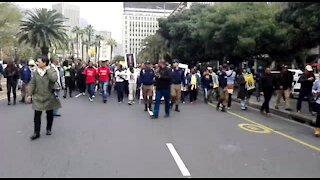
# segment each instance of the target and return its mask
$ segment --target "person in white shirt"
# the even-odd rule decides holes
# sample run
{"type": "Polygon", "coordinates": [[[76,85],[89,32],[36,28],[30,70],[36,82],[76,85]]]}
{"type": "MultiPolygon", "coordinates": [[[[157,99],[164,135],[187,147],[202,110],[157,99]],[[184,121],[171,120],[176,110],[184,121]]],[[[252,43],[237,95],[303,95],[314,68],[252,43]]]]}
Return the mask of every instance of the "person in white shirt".
{"type": "MultiPolygon", "coordinates": [[[[65,83],[63,75],[64,71],[63,70],[59,65],[58,59],[54,57],[52,57],[50,61],[51,61],[51,67],[54,68],[57,73],[58,78],[55,84],[54,88],[55,92],[53,93],[55,93],[55,97],[58,99],[60,95],[60,90],[65,89],[65,83]]],[[[58,117],[62,115],[58,114],[58,109],[54,109],[53,112],[53,116],[57,116],[58,117]]]]}
{"type": "Polygon", "coordinates": [[[132,67],[130,67],[127,71],[128,86],[129,92],[128,100],[128,104],[131,105],[134,103],[135,103],[134,100],[136,95],[137,85],[138,74],[136,70],[132,67]]]}
{"type": "Polygon", "coordinates": [[[126,80],[126,76],[127,76],[124,70],[122,69],[122,65],[119,64],[117,69],[115,73],[115,78],[116,80],[115,87],[117,91],[118,101],[118,103],[122,103],[123,101],[125,89],[125,83],[124,81],[126,80]]]}
{"type": "Polygon", "coordinates": [[[227,82],[228,96],[229,94],[228,98],[228,102],[227,109],[230,109],[231,105],[233,92],[234,88],[234,83],[236,76],[236,72],[234,71],[234,67],[235,66],[231,65],[230,64],[228,72],[227,70],[226,72],[227,76],[227,82]]]}

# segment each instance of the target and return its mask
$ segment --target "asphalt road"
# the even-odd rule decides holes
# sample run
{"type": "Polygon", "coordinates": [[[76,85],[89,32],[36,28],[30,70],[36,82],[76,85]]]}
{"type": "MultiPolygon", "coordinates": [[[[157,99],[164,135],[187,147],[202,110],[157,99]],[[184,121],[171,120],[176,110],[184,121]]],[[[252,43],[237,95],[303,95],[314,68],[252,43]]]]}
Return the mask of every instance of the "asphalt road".
{"type": "Polygon", "coordinates": [[[143,112],[143,104],[135,104],[129,107],[126,103],[118,104],[115,97],[111,97],[106,105],[102,103],[99,95],[92,104],[86,97],[81,96],[77,98],[62,99],[61,117],[55,118],[53,125],[52,136],[45,136],[45,130],[46,122],[44,114],[42,118],[42,130],[41,138],[31,142],[29,138],[33,131],[33,112],[30,105],[20,104],[8,107],[5,100],[0,101],[0,177],[320,177],[320,139],[314,137],[312,128],[277,117],[267,117],[252,109],[241,111],[239,105],[234,102],[232,109],[227,113],[216,111],[214,107],[200,102],[194,105],[188,104],[181,105],[181,113],[173,111],[170,118],[164,118],[164,105],[161,105],[159,119],[151,120],[147,112],[143,112]]]}

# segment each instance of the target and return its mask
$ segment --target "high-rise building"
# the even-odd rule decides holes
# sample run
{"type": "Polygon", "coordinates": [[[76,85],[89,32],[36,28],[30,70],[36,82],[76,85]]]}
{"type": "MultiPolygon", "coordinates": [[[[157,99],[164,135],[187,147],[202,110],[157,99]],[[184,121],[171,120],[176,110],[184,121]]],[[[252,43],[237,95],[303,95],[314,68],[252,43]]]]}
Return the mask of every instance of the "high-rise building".
{"type": "Polygon", "coordinates": [[[62,14],[67,19],[64,23],[65,26],[67,26],[67,33],[70,34],[72,30],[75,26],[79,26],[80,24],[80,7],[75,5],[64,3],[60,3],[56,4],[53,4],[51,8],[62,14]]]}
{"type": "Polygon", "coordinates": [[[173,15],[182,11],[185,9],[189,9],[193,4],[199,4],[210,5],[214,5],[214,3],[219,3],[217,2],[180,2],[172,12],[171,15],[173,15]]]}
{"type": "Polygon", "coordinates": [[[125,54],[135,54],[137,55],[140,51],[142,47],[141,46],[142,41],[148,36],[155,34],[159,27],[157,19],[164,18],[170,15],[172,11],[176,8],[179,3],[167,2],[123,2],[123,10],[124,8],[123,17],[123,37],[123,50],[125,54]]]}

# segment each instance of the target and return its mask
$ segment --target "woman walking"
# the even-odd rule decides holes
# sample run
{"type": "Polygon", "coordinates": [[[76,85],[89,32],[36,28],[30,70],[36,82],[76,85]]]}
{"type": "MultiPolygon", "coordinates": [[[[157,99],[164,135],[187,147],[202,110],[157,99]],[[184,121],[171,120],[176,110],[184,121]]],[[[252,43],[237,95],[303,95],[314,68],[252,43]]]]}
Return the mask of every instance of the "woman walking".
{"type": "Polygon", "coordinates": [[[8,105],[11,105],[11,91],[12,89],[13,97],[13,103],[15,106],[16,102],[16,92],[19,76],[19,72],[18,68],[17,68],[12,60],[10,60],[7,65],[7,66],[4,70],[4,74],[3,72],[4,78],[7,78],[7,95],[8,105]]]}
{"type": "Polygon", "coordinates": [[[31,141],[37,139],[40,137],[41,119],[42,112],[46,110],[47,118],[47,124],[46,131],[47,129],[46,135],[51,135],[52,126],[53,120],[53,109],[57,109],[61,107],[60,101],[56,97],[54,92],[55,84],[58,78],[57,72],[54,68],[50,68],[49,64],[49,60],[46,56],[42,56],[37,59],[37,64],[38,66],[35,72],[33,72],[33,77],[30,84],[30,91],[28,92],[28,96],[27,101],[30,102],[32,97],[32,107],[35,111],[34,116],[34,133],[31,137],[31,141]]]}
{"type": "Polygon", "coordinates": [[[266,115],[270,116],[269,105],[269,103],[271,99],[273,92],[275,83],[275,79],[273,78],[271,74],[271,70],[270,68],[266,68],[265,72],[261,79],[260,86],[261,90],[260,88],[261,95],[264,95],[264,101],[260,110],[260,111],[262,114],[265,110],[266,115]]]}

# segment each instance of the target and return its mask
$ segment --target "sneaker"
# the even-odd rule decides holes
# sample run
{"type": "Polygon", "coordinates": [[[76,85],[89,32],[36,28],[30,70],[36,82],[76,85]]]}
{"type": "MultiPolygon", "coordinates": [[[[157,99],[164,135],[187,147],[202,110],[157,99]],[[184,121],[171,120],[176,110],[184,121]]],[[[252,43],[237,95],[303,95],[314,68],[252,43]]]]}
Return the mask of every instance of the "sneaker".
{"type": "Polygon", "coordinates": [[[285,108],[286,111],[292,111],[292,109],[290,108],[285,108]]]}
{"type": "Polygon", "coordinates": [[[171,115],[167,114],[163,117],[167,118],[170,117],[170,116],[171,115]]]}
{"type": "Polygon", "coordinates": [[[229,110],[232,108],[228,107],[226,108],[229,110]]]}
{"type": "Polygon", "coordinates": [[[88,101],[93,102],[93,99],[91,98],[88,99],[90,100],[88,101]]]}
{"type": "Polygon", "coordinates": [[[315,128],[315,133],[313,134],[317,137],[320,137],[320,128],[315,128]]]}
{"type": "Polygon", "coordinates": [[[29,138],[32,140],[34,140],[40,138],[40,134],[35,133],[29,138]]]}
{"type": "Polygon", "coordinates": [[[297,113],[301,113],[301,111],[299,110],[297,110],[297,113]]]}
{"type": "Polygon", "coordinates": [[[93,95],[92,98],[95,98],[95,95],[93,95]]]}
{"type": "Polygon", "coordinates": [[[47,130],[46,135],[49,135],[47,136],[51,135],[52,135],[52,134],[51,130],[47,130]]]}
{"type": "Polygon", "coordinates": [[[107,101],[108,100],[103,100],[103,103],[106,103],[107,101]]]}
{"type": "Polygon", "coordinates": [[[158,116],[153,115],[149,117],[152,119],[158,119],[158,116]]]}
{"type": "Polygon", "coordinates": [[[132,102],[128,102],[128,105],[132,105],[132,102]]]}
{"type": "Polygon", "coordinates": [[[85,96],[85,93],[82,93],[83,96],[85,96]]]}

